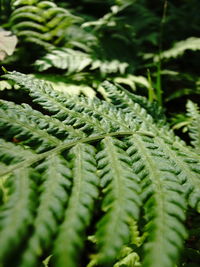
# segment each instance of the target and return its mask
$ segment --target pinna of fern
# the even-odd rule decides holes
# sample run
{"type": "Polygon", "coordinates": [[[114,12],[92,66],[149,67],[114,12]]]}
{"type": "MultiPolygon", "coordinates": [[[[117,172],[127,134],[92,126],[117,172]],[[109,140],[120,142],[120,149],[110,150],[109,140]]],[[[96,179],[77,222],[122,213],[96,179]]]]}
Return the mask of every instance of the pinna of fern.
{"type": "Polygon", "coordinates": [[[82,71],[88,67],[92,70],[100,69],[99,70],[102,75],[117,73],[124,74],[128,66],[128,62],[121,62],[118,60],[105,60],[96,58],[91,54],[77,50],[69,48],[57,48],[49,50],[47,54],[43,57],[37,60],[36,60],[35,64],[36,68],[40,71],[44,71],[52,67],[60,69],[67,70],[67,74],[70,74],[82,71]]]}
{"type": "Polygon", "coordinates": [[[193,103],[192,101],[188,101],[187,104],[187,109],[189,118],[190,116],[191,121],[189,129],[189,134],[191,138],[192,142],[191,142],[195,149],[199,154],[200,150],[200,128],[199,130],[200,124],[200,114],[199,109],[197,105],[198,104],[193,103]]]}
{"type": "Polygon", "coordinates": [[[1,163],[0,178],[4,182],[3,193],[0,209],[0,241],[1,245],[0,260],[4,266],[39,266],[45,258],[51,255],[50,265],[62,267],[66,266],[75,267],[89,263],[90,254],[95,253],[93,260],[97,266],[112,266],[116,263],[119,253],[132,242],[131,221],[135,221],[145,235],[140,250],[131,249],[130,253],[135,253],[143,266],[170,267],[177,263],[188,231],[185,226],[187,204],[200,212],[200,156],[193,148],[189,147],[148,113],[148,102],[135,96],[129,98],[129,93],[109,83],[102,84],[107,93],[107,101],[77,96],[73,97],[57,92],[45,82],[17,72],[7,73],[4,77],[17,83],[22,91],[28,93],[33,102],[37,104],[32,107],[26,104],[18,104],[4,100],[0,100],[0,159],[1,163]],[[87,241],[88,234],[94,236],[95,244],[87,241]],[[13,143],[14,138],[19,141],[13,143]]]}
{"type": "Polygon", "coordinates": [[[20,1],[16,0],[18,1],[13,1],[13,11],[11,14],[9,21],[9,25],[15,33],[20,38],[27,42],[35,43],[47,49],[57,46],[61,43],[66,42],[65,37],[66,29],[74,23],[79,22],[82,20],[81,18],[73,15],[67,10],[63,8],[57,6],[54,2],[50,1],[20,1]]]}

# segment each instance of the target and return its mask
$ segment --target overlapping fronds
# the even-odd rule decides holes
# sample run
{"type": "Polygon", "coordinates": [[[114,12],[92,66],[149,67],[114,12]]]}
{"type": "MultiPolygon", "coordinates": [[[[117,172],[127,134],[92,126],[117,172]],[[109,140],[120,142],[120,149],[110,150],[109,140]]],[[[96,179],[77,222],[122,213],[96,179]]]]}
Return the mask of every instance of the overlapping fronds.
{"type": "MultiPolygon", "coordinates": [[[[185,146],[183,141],[178,138],[169,128],[167,125],[161,126],[163,122],[158,120],[159,114],[155,114],[155,110],[153,106],[150,106],[148,102],[145,101],[145,98],[139,97],[132,94],[132,95],[122,88],[114,86],[111,84],[106,82],[103,85],[107,93],[107,97],[111,100],[113,104],[122,109],[131,116],[142,122],[141,126],[144,130],[151,131],[151,133],[155,134],[155,140],[161,145],[163,150],[167,157],[174,159],[174,165],[178,166],[181,171],[178,176],[184,184],[185,189],[188,196],[189,203],[193,208],[195,207],[200,211],[200,181],[198,175],[200,168],[198,161],[195,154],[191,150],[185,146]],[[148,114],[147,111],[154,116],[153,117],[148,114]],[[119,91],[116,95],[115,90],[119,91]],[[145,109],[141,108],[142,105],[145,109]]],[[[198,128],[195,132],[198,133],[198,128]]]]}
{"type": "Polygon", "coordinates": [[[20,1],[16,0],[18,1],[13,1],[13,5],[14,9],[12,13],[10,18],[9,23],[16,35],[28,42],[33,42],[42,46],[46,48],[50,48],[58,45],[63,42],[66,37],[65,33],[67,28],[73,24],[73,23],[81,20],[80,18],[73,15],[67,10],[63,8],[59,7],[54,3],[50,1],[20,1]]]}
{"type": "Polygon", "coordinates": [[[132,113],[132,115],[137,112],[138,113],[134,115],[134,117],[141,118],[142,121],[145,117],[148,117],[147,121],[152,125],[152,118],[149,118],[152,116],[155,121],[162,125],[162,123],[163,119],[165,122],[165,116],[164,118],[163,110],[159,107],[157,102],[149,103],[145,97],[141,96],[131,93],[122,87],[118,85],[114,85],[106,81],[102,85],[106,92],[106,97],[111,100],[112,103],[119,108],[124,110],[125,112],[132,113]],[[148,114],[151,115],[151,116],[148,116],[148,114]],[[117,89],[117,93],[116,95],[116,91],[117,89]],[[142,107],[143,109],[140,108],[142,107]]]}
{"type": "MultiPolygon", "coordinates": [[[[103,84],[107,102],[97,98],[91,99],[81,96],[72,96],[55,91],[48,83],[20,73],[13,72],[6,74],[4,78],[11,80],[19,85],[20,90],[31,98],[31,105],[0,100],[0,159],[1,165],[0,176],[3,186],[0,185],[0,244],[2,248],[0,252],[0,259],[4,266],[36,267],[41,265],[43,260],[50,256],[50,266],[63,267],[86,266],[122,266],[119,264],[140,264],[150,267],[170,267],[176,264],[188,232],[184,224],[186,218],[187,204],[200,212],[200,156],[193,148],[188,146],[162,125],[146,99],[132,94],[121,88],[107,83],[103,84]],[[138,233],[132,229],[132,221],[139,225],[141,234],[145,236],[136,244],[134,240],[138,239],[138,233]],[[133,245],[141,248],[137,251],[133,245]]],[[[190,113],[199,115],[196,107],[191,106],[190,113]]],[[[195,131],[199,134],[197,127],[195,131]]]]}

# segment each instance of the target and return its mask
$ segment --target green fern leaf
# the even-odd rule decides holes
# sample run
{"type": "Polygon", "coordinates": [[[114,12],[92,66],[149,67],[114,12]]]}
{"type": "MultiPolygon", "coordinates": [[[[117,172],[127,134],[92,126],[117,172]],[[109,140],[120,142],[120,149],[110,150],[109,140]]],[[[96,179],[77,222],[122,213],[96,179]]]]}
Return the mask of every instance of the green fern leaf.
{"type": "Polygon", "coordinates": [[[102,150],[97,154],[98,164],[98,168],[100,169],[101,185],[103,189],[104,196],[103,198],[102,209],[105,213],[105,214],[98,224],[97,241],[100,250],[99,261],[103,263],[112,262],[124,243],[128,242],[129,234],[129,230],[128,223],[131,218],[138,219],[140,202],[139,193],[140,193],[139,180],[137,176],[131,171],[131,160],[125,152],[123,143],[110,137],[106,137],[102,142],[102,150]]]}
{"type": "Polygon", "coordinates": [[[80,255],[80,250],[82,249],[84,240],[85,232],[91,220],[91,214],[93,210],[94,206],[94,202],[98,195],[98,190],[99,180],[96,173],[96,168],[95,151],[93,147],[89,145],[85,144],[78,144],[71,150],[69,156],[72,157],[72,163],[73,182],[72,192],[69,200],[68,207],[65,213],[65,217],[60,229],[57,239],[55,243],[55,266],[65,266],[66,262],[70,267],[77,266],[78,259],[78,255],[80,255]]]}
{"type": "Polygon", "coordinates": [[[68,10],[58,7],[55,3],[48,1],[15,1],[13,4],[14,10],[10,17],[9,24],[13,29],[17,36],[24,39],[25,41],[34,42],[43,46],[47,49],[55,46],[60,44],[65,38],[66,29],[74,23],[82,20],[82,19],[71,14],[68,10]]]}
{"type": "MultiPolygon", "coordinates": [[[[200,50],[200,38],[192,37],[190,37],[182,41],[176,42],[172,48],[168,50],[162,52],[161,54],[161,58],[166,59],[175,58],[182,55],[186,50],[188,50],[195,51],[200,50]]],[[[154,60],[157,61],[159,60],[158,57],[155,57],[154,60]]]]}
{"type": "MultiPolygon", "coordinates": [[[[112,103],[119,108],[122,108],[124,111],[129,112],[133,111],[137,109],[136,105],[135,106],[133,105],[137,103],[138,104],[144,109],[148,112],[148,115],[151,115],[155,121],[156,122],[162,125],[163,125],[163,122],[166,122],[165,119],[163,111],[159,105],[155,102],[149,102],[145,97],[139,96],[129,92],[121,86],[112,84],[107,81],[105,81],[102,85],[106,92],[106,97],[111,100],[112,103]]],[[[144,114],[144,110],[141,110],[141,116],[143,112],[144,114]]],[[[138,117],[138,114],[134,115],[138,117]]]]}
{"type": "Polygon", "coordinates": [[[0,110],[0,120],[1,118],[0,128],[6,138],[15,138],[24,144],[34,148],[37,152],[41,152],[49,148],[50,148],[54,147],[60,143],[60,140],[37,128],[37,124],[32,121],[31,121],[26,117],[26,113],[15,113],[15,111],[7,105],[5,105],[5,102],[1,102],[0,105],[1,109],[0,110]]]}
{"type": "MultiPolygon", "coordinates": [[[[119,128],[113,128],[112,126],[114,117],[116,122],[125,121],[126,127],[120,125],[122,130],[134,129],[133,124],[137,125],[135,129],[142,129],[146,132],[153,132],[155,135],[157,140],[164,150],[167,155],[175,159],[175,164],[177,164],[182,171],[180,177],[181,181],[185,183],[186,190],[186,194],[190,193],[189,202],[192,207],[196,207],[198,211],[200,200],[199,195],[200,189],[198,169],[193,166],[188,166],[187,160],[183,155],[191,152],[180,139],[175,136],[173,132],[169,130],[169,127],[158,128],[156,124],[154,124],[153,119],[138,103],[129,98],[125,91],[119,91],[122,93],[115,94],[114,91],[116,87],[110,84],[106,84],[106,89],[110,91],[114,98],[118,99],[119,108],[129,113],[129,116],[126,115],[126,120],[123,115],[121,116],[121,112],[117,112],[115,108],[110,113],[110,117],[108,110],[106,111],[105,105],[97,109],[88,104],[78,100],[78,106],[75,105],[63,100],[63,96],[54,92],[47,84],[42,83],[35,79],[31,79],[24,75],[15,72],[11,75],[7,73],[6,77],[10,78],[22,86],[26,83],[26,88],[31,91],[30,93],[33,98],[37,98],[36,102],[40,104],[43,108],[47,106],[47,110],[51,112],[53,111],[57,113],[55,117],[65,122],[72,124],[80,129],[94,134],[96,132],[109,132],[113,130],[115,131],[119,128]],[[62,105],[55,102],[55,97],[62,105]],[[82,116],[79,112],[84,110],[85,111],[82,116]],[[180,156],[179,151],[185,151],[180,156]],[[46,88],[42,90],[37,90],[42,87],[46,88]],[[67,104],[69,108],[65,108],[67,104]],[[104,108],[106,112],[103,112],[104,108]],[[99,115],[101,121],[99,121],[99,115]],[[88,106],[86,110],[86,105],[88,106]],[[71,113],[69,117],[69,112],[71,113]],[[92,119],[91,114],[93,114],[92,119]],[[89,114],[89,116],[85,114],[89,114]]],[[[199,156],[192,154],[193,160],[199,162],[199,156]]],[[[99,106],[98,101],[97,102],[96,106],[99,106]]],[[[115,101],[114,103],[116,107],[115,101]]]]}
{"type": "Polygon", "coordinates": [[[191,122],[188,127],[189,127],[189,134],[192,140],[191,144],[194,146],[196,151],[199,152],[200,152],[200,113],[199,109],[197,105],[191,101],[188,101],[187,104],[187,109],[188,115],[191,119],[191,122]]]}
{"type": "Polygon", "coordinates": [[[34,217],[34,212],[36,204],[36,195],[35,184],[32,177],[35,171],[26,168],[17,170],[13,174],[9,179],[10,189],[10,195],[8,201],[1,207],[0,212],[0,243],[1,247],[0,254],[0,262],[4,264],[9,264],[10,257],[16,252],[23,243],[25,239],[34,217]]]}
{"type": "Polygon", "coordinates": [[[69,189],[71,185],[71,172],[67,165],[67,162],[59,156],[54,156],[48,158],[43,162],[35,169],[42,174],[42,183],[40,186],[39,191],[41,192],[39,198],[39,205],[37,209],[37,212],[33,227],[34,228],[33,233],[30,238],[28,242],[27,247],[23,255],[20,265],[25,267],[32,266],[39,266],[41,256],[50,248],[52,239],[55,235],[57,231],[58,224],[63,218],[65,205],[68,199],[69,195],[69,189]]]}
{"type": "Polygon", "coordinates": [[[0,160],[7,165],[15,164],[19,162],[23,161],[27,158],[30,158],[34,156],[35,154],[34,152],[29,149],[26,149],[26,148],[15,144],[10,142],[6,142],[4,139],[0,139],[0,160]]]}
{"type": "Polygon", "coordinates": [[[115,264],[139,264],[139,257],[143,266],[170,267],[177,263],[186,236],[185,225],[187,204],[200,212],[200,156],[195,150],[184,143],[172,132],[149,115],[149,103],[144,99],[131,94],[110,84],[103,84],[107,92],[106,102],[97,98],[89,99],[79,96],[74,97],[58,92],[45,82],[23,74],[12,72],[3,76],[19,85],[19,90],[25,90],[35,104],[33,108],[26,104],[17,104],[4,100],[0,100],[0,125],[1,129],[0,154],[0,205],[0,232],[3,237],[0,243],[3,247],[0,257],[7,266],[38,266],[51,254],[50,265],[55,266],[77,266],[81,255],[87,261],[92,258],[88,266],[99,264],[103,266],[111,266],[115,264]],[[96,243],[86,242],[88,228],[96,243]],[[138,232],[130,222],[134,221],[139,226],[142,237],[138,238],[138,232]],[[94,257],[81,252],[87,248],[96,253],[94,257]],[[94,208],[97,198],[102,210],[96,205],[98,216],[94,218],[94,208]],[[119,257],[124,248],[129,248],[129,253],[119,257]],[[18,221],[16,225],[11,224],[14,219],[18,221]],[[138,217],[141,210],[144,218],[138,217]],[[136,254],[133,248],[139,247],[136,254]],[[97,227],[95,232],[93,218],[97,227]],[[10,249],[11,242],[15,245],[10,249]],[[146,224],[143,229],[144,219],[146,224]]]}
{"type": "Polygon", "coordinates": [[[158,144],[162,146],[163,151],[166,155],[166,156],[170,158],[173,163],[174,166],[177,166],[179,174],[177,176],[182,184],[189,204],[192,208],[195,208],[199,213],[200,209],[200,173],[199,157],[197,154],[193,153],[191,149],[188,148],[178,141],[173,142],[167,139],[167,141],[165,138],[161,139],[156,137],[156,140],[155,140],[158,144]]]}
{"type": "Polygon", "coordinates": [[[184,238],[186,238],[186,232],[183,223],[185,219],[185,215],[184,211],[186,208],[183,191],[180,182],[176,179],[177,172],[176,168],[172,168],[171,164],[168,160],[165,155],[154,143],[152,138],[148,137],[133,136],[135,137],[130,139],[130,147],[128,151],[133,160],[133,167],[135,171],[140,177],[143,190],[142,197],[144,202],[145,216],[147,222],[146,231],[149,234],[147,242],[144,247],[146,254],[144,259],[143,266],[164,266],[172,266],[174,261],[178,255],[178,250],[182,248],[184,238]]]}
{"type": "Polygon", "coordinates": [[[111,131],[110,127],[106,124],[102,124],[97,118],[91,116],[87,113],[79,113],[83,110],[80,108],[77,112],[73,108],[74,104],[71,105],[71,109],[66,107],[64,103],[68,103],[66,98],[62,93],[56,92],[53,88],[43,81],[36,79],[30,78],[25,75],[17,73],[13,73],[12,75],[7,75],[6,77],[14,81],[18,84],[26,89],[34,100],[37,103],[50,112],[53,116],[53,117],[63,121],[64,124],[71,125],[87,133],[89,132],[98,133],[103,133],[111,131]]]}
{"type": "Polygon", "coordinates": [[[92,58],[94,57],[89,54],[76,50],[75,50],[68,48],[62,48],[58,49],[58,48],[52,50],[48,53],[42,58],[36,61],[35,64],[36,68],[40,71],[43,71],[53,67],[60,69],[67,69],[67,73],[70,74],[83,71],[84,69],[88,67],[92,70],[100,69],[99,70],[102,75],[104,75],[110,73],[115,73],[119,72],[120,74],[124,74],[128,65],[128,64],[124,62],[120,62],[117,60],[108,61],[92,58]]]}
{"type": "Polygon", "coordinates": [[[43,71],[48,69],[51,67],[55,67],[61,69],[68,69],[68,73],[79,72],[81,71],[90,65],[92,61],[91,57],[87,54],[80,51],[73,50],[69,48],[62,48],[53,50],[41,59],[36,61],[35,64],[39,71],[43,71]]]}
{"type": "Polygon", "coordinates": [[[26,118],[28,119],[31,124],[37,127],[41,130],[45,130],[50,135],[54,136],[60,140],[71,139],[85,137],[85,134],[77,129],[76,129],[69,125],[66,125],[61,122],[55,118],[44,115],[40,112],[31,108],[28,104],[23,104],[20,106],[8,101],[0,100],[0,105],[2,105],[6,110],[8,109],[17,111],[20,114],[26,114],[26,118]]]}

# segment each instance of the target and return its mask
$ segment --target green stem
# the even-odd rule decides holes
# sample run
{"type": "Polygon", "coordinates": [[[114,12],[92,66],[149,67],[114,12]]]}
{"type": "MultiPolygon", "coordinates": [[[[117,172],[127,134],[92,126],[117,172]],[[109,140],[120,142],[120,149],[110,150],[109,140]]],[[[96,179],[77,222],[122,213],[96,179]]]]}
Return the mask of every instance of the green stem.
{"type": "Polygon", "coordinates": [[[163,95],[162,84],[161,69],[162,69],[161,64],[161,56],[159,51],[159,59],[157,63],[157,69],[156,84],[156,90],[157,100],[160,106],[164,105],[163,104],[162,93],[163,95]]]}
{"type": "Polygon", "coordinates": [[[153,86],[151,76],[150,70],[148,68],[147,70],[147,74],[149,86],[148,87],[148,98],[149,102],[153,102],[153,101],[155,97],[153,86]]]}
{"type": "Polygon", "coordinates": [[[162,83],[162,78],[161,74],[162,66],[162,56],[163,34],[164,26],[166,19],[166,15],[168,3],[168,0],[164,0],[163,11],[162,17],[160,25],[159,43],[158,59],[157,68],[157,72],[156,87],[157,99],[160,106],[164,105],[163,104],[163,99],[162,94],[163,96],[162,83]]]}

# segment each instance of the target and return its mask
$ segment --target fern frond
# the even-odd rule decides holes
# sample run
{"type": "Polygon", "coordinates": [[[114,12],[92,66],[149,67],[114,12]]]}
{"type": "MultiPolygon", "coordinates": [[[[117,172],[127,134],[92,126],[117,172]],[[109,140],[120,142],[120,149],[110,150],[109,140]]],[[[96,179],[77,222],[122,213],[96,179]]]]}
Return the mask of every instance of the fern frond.
{"type": "MultiPolygon", "coordinates": [[[[179,56],[180,56],[187,50],[195,51],[200,50],[200,38],[194,37],[190,37],[186,39],[175,43],[173,47],[170,49],[162,52],[161,54],[161,58],[165,59],[176,58],[179,56]]],[[[158,61],[159,60],[158,56],[155,56],[154,59],[154,61],[158,61]]]]}
{"type": "MultiPolygon", "coordinates": [[[[116,264],[139,264],[139,257],[143,266],[154,267],[169,267],[176,264],[186,235],[184,224],[187,204],[200,212],[200,155],[169,131],[169,126],[163,127],[147,112],[149,105],[144,99],[138,98],[115,86],[107,84],[107,102],[96,98],[90,99],[80,96],[73,97],[56,91],[45,82],[14,71],[3,76],[19,84],[19,90],[25,90],[37,105],[17,104],[2,100],[0,102],[0,114],[1,136],[3,140],[0,144],[0,177],[3,182],[0,186],[0,207],[8,207],[9,212],[2,210],[3,222],[1,232],[5,231],[5,241],[0,240],[0,244],[4,247],[2,257],[3,262],[11,267],[15,258],[15,266],[39,266],[47,255],[52,255],[51,262],[52,266],[77,266],[83,248],[89,246],[90,252],[95,249],[96,254],[88,266],[99,264],[103,266],[110,266],[116,264]],[[87,230],[94,229],[92,218],[97,197],[102,209],[98,218],[94,217],[97,227],[94,244],[84,243],[87,239],[87,230]],[[138,239],[138,231],[130,224],[134,220],[139,226],[142,237],[138,239]],[[146,225],[143,229],[144,220],[138,216],[142,205],[146,225]],[[20,224],[10,226],[15,215],[20,224]],[[119,257],[124,248],[130,248],[126,255],[119,257]],[[20,208],[20,215],[16,211],[18,201],[20,208]],[[9,195],[4,186],[8,181],[9,195]],[[13,238],[13,250],[9,245],[13,238]],[[37,184],[37,188],[32,189],[32,185],[37,184]]],[[[84,261],[88,259],[88,255],[83,255],[84,261]]]]}
{"type": "Polygon", "coordinates": [[[9,74],[4,76],[14,81],[18,84],[26,89],[34,100],[37,103],[50,112],[56,118],[60,120],[65,124],[73,125],[74,127],[86,132],[103,133],[111,131],[109,124],[103,124],[96,118],[90,116],[90,113],[81,113],[82,109],[80,108],[77,112],[73,108],[74,104],[72,102],[71,109],[66,107],[65,108],[65,103],[69,102],[65,99],[65,95],[52,89],[52,87],[43,81],[36,79],[30,78],[25,75],[17,73],[12,73],[14,74],[9,74]]]}
{"type": "Polygon", "coordinates": [[[191,142],[191,143],[194,147],[197,152],[200,152],[200,113],[199,108],[196,104],[191,101],[188,101],[187,104],[187,111],[189,118],[190,116],[191,122],[188,127],[189,129],[189,134],[192,141],[191,142]]]}
{"type": "Polygon", "coordinates": [[[80,51],[75,50],[68,48],[61,48],[59,49],[55,49],[50,52],[40,59],[35,62],[35,65],[39,71],[43,71],[53,67],[61,69],[67,69],[68,73],[80,72],[81,71],[90,65],[92,61],[91,57],[87,54],[80,51]]]}
{"type": "Polygon", "coordinates": [[[27,158],[33,157],[35,154],[34,152],[29,149],[26,149],[26,148],[15,144],[10,142],[6,142],[4,139],[0,139],[0,158],[1,162],[7,164],[5,165],[10,165],[15,164],[24,160],[27,158]]]}
{"type": "Polygon", "coordinates": [[[119,109],[121,109],[137,120],[142,123],[143,129],[149,131],[149,130],[157,136],[158,134],[161,138],[165,138],[170,141],[173,140],[178,140],[183,143],[173,132],[165,122],[165,118],[162,114],[162,111],[158,112],[159,108],[158,107],[157,114],[155,114],[157,108],[155,108],[157,104],[153,105],[149,102],[143,97],[132,94],[120,86],[116,86],[106,81],[102,85],[107,93],[106,97],[108,101],[110,100],[113,105],[119,109]],[[163,121],[165,123],[163,126],[163,121]]]}
{"type": "Polygon", "coordinates": [[[104,74],[111,73],[115,73],[119,72],[120,74],[124,74],[128,65],[127,63],[123,62],[119,62],[118,60],[106,61],[98,59],[93,58],[92,56],[84,52],[79,51],[68,48],[62,48],[58,49],[58,48],[52,50],[42,58],[36,61],[35,65],[39,71],[43,71],[53,67],[60,69],[67,69],[67,73],[70,74],[77,72],[81,72],[83,70],[88,67],[92,70],[100,69],[99,70],[101,74],[104,74]]]}
{"type": "Polygon", "coordinates": [[[24,112],[16,113],[9,105],[5,105],[5,102],[1,100],[0,105],[0,129],[2,132],[1,136],[2,135],[8,139],[16,138],[18,140],[24,144],[29,146],[36,150],[37,152],[41,152],[49,148],[50,148],[54,147],[60,143],[60,140],[39,129],[38,130],[37,124],[32,121],[26,117],[26,113],[24,112]]]}
{"type": "Polygon", "coordinates": [[[27,30],[26,32],[26,36],[27,34],[26,41],[29,43],[34,43],[38,45],[39,46],[43,47],[48,50],[48,49],[52,49],[54,47],[46,41],[44,41],[40,39],[39,40],[37,33],[35,36],[35,33],[33,37],[33,35],[31,36],[29,36],[29,32],[27,30]]]}
{"type": "Polygon", "coordinates": [[[170,138],[165,138],[155,137],[155,141],[158,146],[161,146],[164,153],[170,159],[174,166],[176,166],[178,173],[177,177],[180,181],[183,186],[184,192],[187,198],[189,205],[193,208],[200,212],[200,168],[199,161],[200,159],[198,155],[192,152],[193,151],[177,140],[175,141],[168,139],[170,138]]]}
{"type": "Polygon", "coordinates": [[[116,73],[125,74],[127,67],[128,69],[129,64],[126,62],[121,62],[118,60],[107,61],[99,60],[94,60],[91,65],[91,70],[99,69],[101,74],[103,75],[108,74],[116,73]]]}
{"type": "MultiPolygon", "coordinates": [[[[192,207],[196,207],[199,211],[198,205],[200,198],[197,196],[200,191],[199,176],[196,168],[188,166],[184,158],[179,156],[179,151],[184,151],[185,153],[192,153],[184,144],[184,143],[171,132],[168,127],[158,128],[156,124],[153,122],[153,118],[137,103],[133,102],[131,98],[129,98],[125,91],[120,90],[111,84],[106,84],[105,88],[111,93],[111,100],[118,101],[113,103],[123,111],[129,114],[125,116],[114,107],[106,108],[107,104],[100,105],[97,100],[95,104],[90,104],[90,101],[83,101],[79,98],[74,98],[74,100],[79,102],[77,104],[63,99],[60,95],[56,93],[44,83],[40,82],[36,79],[31,79],[24,75],[15,72],[11,75],[7,73],[6,77],[10,78],[22,86],[26,85],[26,88],[31,88],[31,96],[38,99],[35,101],[40,104],[43,108],[47,106],[47,110],[51,112],[53,111],[59,112],[54,116],[66,123],[73,124],[75,127],[79,126],[79,130],[85,130],[85,126],[87,124],[86,133],[90,129],[90,133],[100,132],[102,133],[114,131],[118,129],[126,130],[142,128],[145,131],[149,131],[155,134],[155,138],[167,155],[171,158],[177,158],[175,162],[179,167],[182,172],[180,179],[184,182],[186,182],[186,194],[191,193],[189,202],[192,207]],[[118,94],[114,92],[115,88],[121,91],[118,94]],[[112,126],[113,125],[112,120],[117,126],[117,128],[112,126]],[[84,111],[83,115],[80,114],[80,111],[84,111]],[[37,92],[40,87],[42,91],[37,92]],[[55,97],[59,102],[59,103],[55,101],[55,97]],[[119,121],[120,125],[117,125],[117,121],[119,121]],[[71,116],[66,114],[70,112],[71,116]],[[84,125],[83,128],[78,125],[84,125]],[[41,93],[45,90],[45,94],[41,93]],[[192,190],[188,189],[192,186],[192,190]],[[91,120],[91,114],[93,115],[91,120]]],[[[194,155],[194,160],[199,161],[199,156],[194,155]]]]}
{"type": "Polygon", "coordinates": [[[64,93],[62,94],[67,94],[73,96],[73,95],[76,96],[83,94],[83,95],[88,97],[89,98],[94,98],[96,94],[96,92],[91,86],[85,85],[84,84],[78,85],[71,83],[70,83],[47,81],[50,82],[53,88],[58,91],[64,93]]]}
{"type": "Polygon", "coordinates": [[[36,197],[35,182],[33,181],[33,177],[34,171],[29,168],[21,169],[15,171],[9,179],[10,187],[10,192],[8,201],[1,207],[0,212],[0,244],[1,248],[0,253],[0,262],[3,264],[8,264],[9,266],[9,261],[12,257],[17,252],[24,242],[29,229],[32,224],[34,216],[34,212],[36,207],[36,197]]]}
{"type": "MultiPolygon", "coordinates": [[[[162,123],[162,120],[165,121],[165,119],[163,111],[156,101],[152,102],[154,103],[148,101],[145,97],[134,94],[129,92],[121,86],[112,84],[107,81],[105,81],[102,85],[106,92],[106,97],[111,100],[112,103],[117,107],[122,109],[126,112],[132,112],[137,109],[134,105],[135,104],[139,104],[143,109],[145,109],[149,116],[150,114],[154,120],[158,123],[162,123]]],[[[142,114],[142,109],[141,112],[142,114]]],[[[138,118],[138,113],[137,116],[138,118]]]]}
{"type": "Polygon", "coordinates": [[[64,140],[67,138],[68,140],[77,138],[81,138],[85,137],[85,134],[77,129],[73,128],[73,126],[67,125],[64,124],[55,118],[45,115],[44,115],[40,112],[36,110],[35,110],[28,105],[23,103],[22,105],[17,105],[12,102],[4,101],[5,100],[0,100],[0,106],[1,104],[5,107],[16,111],[17,113],[22,114],[26,114],[26,118],[30,121],[29,122],[37,127],[42,130],[44,130],[49,134],[53,136],[54,136],[60,140],[64,140]]]}
{"type": "Polygon", "coordinates": [[[71,14],[68,10],[58,7],[55,3],[48,1],[41,1],[19,2],[15,1],[13,4],[15,8],[12,14],[9,22],[16,35],[20,37],[23,37],[25,41],[30,41],[34,42],[34,40],[41,45],[48,49],[60,44],[65,37],[66,29],[74,23],[82,19],[71,14]]]}
{"type": "MultiPolygon", "coordinates": [[[[124,77],[117,77],[113,79],[114,82],[118,84],[128,85],[132,90],[133,91],[137,90],[136,89],[137,84],[138,85],[144,88],[148,89],[150,86],[150,84],[148,80],[143,76],[138,76],[130,74],[129,74],[124,77]]],[[[131,96],[133,95],[131,94],[130,94],[131,96]]]]}
{"type": "Polygon", "coordinates": [[[53,156],[48,158],[43,162],[37,166],[36,170],[42,175],[42,183],[39,189],[40,193],[39,200],[39,205],[37,209],[37,212],[33,227],[33,232],[29,240],[25,251],[21,260],[20,265],[26,267],[39,265],[41,256],[51,247],[51,241],[54,237],[57,231],[58,224],[63,218],[65,206],[69,196],[69,189],[71,185],[71,172],[66,161],[59,156],[53,156]]]}
{"type": "MultiPolygon", "coordinates": [[[[14,81],[19,85],[25,87],[25,89],[29,91],[29,93],[36,103],[38,103],[44,109],[48,110],[48,112],[53,113],[53,117],[61,120],[64,124],[68,124],[73,125],[73,127],[85,132],[87,134],[92,134],[110,132],[118,130],[123,131],[134,131],[139,129],[140,125],[143,121],[145,116],[147,116],[147,121],[151,117],[142,111],[140,111],[140,106],[137,106],[136,112],[141,113],[143,115],[141,118],[134,116],[134,121],[132,114],[126,114],[122,112],[114,106],[110,105],[106,102],[100,101],[96,98],[92,99],[87,99],[80,97],[73,97],[73,102],[71,96],[68,96],[70,100],[66,99],[66,94],[62,94],[62,92],[55,92],[50,85],[40,80],[28,77],[25,75],[13,72],[10,76],[10,73],[4,76],[14,81]],[[31,86],[29,84],[30,80],[32,80],[31,86]]],[[[151,122],[149,120],[149,125],[151,122]]]]}
{"type": "Polygon", "coordinates": [[[127,152],[132,156],[133,164],[133,168],[140,177],[143,191],[142,196],[144,202],[145,218],[147,222],[146,227],[146,231],[148,234],[148,240],[144,247],[146,255],[143,262],[143,266],[153,267],[160,266],[172,266],[175,259],[177,259],[179,252],[183,245],[184,238],[186,238],[186,232],[184,226],[186,204],[184,198],[183,190],[180,183],[177,179],[177,170],[166,157],[164,153],[154,143],[153,139],[149,137],[144,137],[134,136],[134,138],[130,138],[130,146],[127,152]]]}
{"type": "Polygon", "coordinates": [[[77,266],[78,256],[83,246],[84,238],[86,230],[91,220],[91,217],[94,206],[94,202],[98,195],[98,190],[99,180],[97,176],[96,169],[95,150],[92,146],[85,144],[78,144],[71,150],[69,156],[72,157],[71,164],[72,164],[73,182],[72,192],[69,201],[68,206],[65,213],[65,217],[63,222],[59,230],[59,234],[55,243],[55,266],[65,266],[66,263],[71,267],[77,266]]]}
{"type": "Polygon", "coordinates": [[[79,97],[73,96],[69,98],[71,99],[65,101],[65,107],[66,107],[75,111],[80,112],[91,115],[95,118],[109,126],[109,128],[113,131],[130,131],[130,130],[134,131],[139,129],[140,122],[136,120],[133,122],[132,118],[129,114],[125,114],[118,109],[104,101],[101,101],[97,98],[90,99],[83,97],[79,97]]]}
{"type": "Polygon", "coordinates": [[[30,18],[30,19],[35,21],[39,23],[43,22],[45,20],[40,16],[38,14],[38,8],[35,6],[28,5],[28,6],[27,5],[23,6],[22,6],[16,9],[12,12],[12,17],[10,18],[10,22],[16,21],[15,22],[18,20],[21,20],[22,18],[20,13],[22,12],[24,14],[24,18],[30,18]]]}
{"type": "Polygon", "coordinates": [[[100,152],[97,154],[98,166],[100,170],[101,184],[104,194],[103,198],[102,209],[105,214],[98,224],[98,229],[96,234],[97,238],[97,243],[99,247],[99,260],[102,264],[107,262],[112,263],[116,255],[119,251],[122,245],[129,241],[129,230],[128,223],[131,218],[138,219],[140,202],[139,192],[140,194],[139,178],[134,173],[131,168],[131,161],[130,159],[124,150],[124,146],[122,142],[110,137],[106,137],[101,143],[102,147],[100,152]]]}

